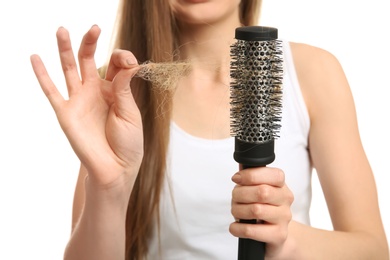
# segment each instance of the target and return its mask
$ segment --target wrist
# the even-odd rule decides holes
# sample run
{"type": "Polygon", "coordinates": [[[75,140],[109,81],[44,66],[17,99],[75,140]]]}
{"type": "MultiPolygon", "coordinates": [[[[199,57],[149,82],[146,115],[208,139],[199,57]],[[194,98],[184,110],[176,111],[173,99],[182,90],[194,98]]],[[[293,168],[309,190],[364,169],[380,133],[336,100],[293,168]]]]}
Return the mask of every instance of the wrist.
{"type": "Polygon", "coordinates": [[[267,260],[271,260],[276,259],[280,260],[287,259],[285,260],[299,259],[303,259],[300,253],[294,233],[296,230],[298,223],[294,221],[290,221],[288,229],[288,234],[286,239],[279,252],[273,257],[268,257],[267,260]]]}
{"type": "Polygon", "coordinates": [[[98,185],[90,180],[87,175],[85,182],[85,203],[79,220],[72,233],[71,238],[67,246],[64,259],[124,259],[124,252],[126,236],[126,220],[128,203],[131,189],[126,187],[125,182],[110,187],[98,185]]]}
{"type": "Polygon", "coordinates": [[[99,209],[103,210],[103,209],[112,211],[113,210],[117,212],[118,210],[122,210],[124,215],[126,214],[130,196],[138,173],[138,169],[135,169],[131,172],[123,173],[119,174],[116,179],[108,183],[103,184],[90,177],[94,175],[88,174],[85,180],[85,207],[88,206],[99,209]]]}

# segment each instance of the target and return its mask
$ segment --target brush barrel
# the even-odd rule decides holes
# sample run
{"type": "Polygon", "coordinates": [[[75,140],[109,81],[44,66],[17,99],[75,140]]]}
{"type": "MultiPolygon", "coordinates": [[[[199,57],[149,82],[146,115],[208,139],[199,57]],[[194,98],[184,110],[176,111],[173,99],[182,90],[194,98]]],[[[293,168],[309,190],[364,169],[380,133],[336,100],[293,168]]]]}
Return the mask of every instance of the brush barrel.
{"type": "MultiPolygon", "coordinates": [[[[251,26],[237,28],[235,32],[236,43],[232,46],[231,51],[232,60],[231,65],[231,76],[232,80],[231,87],[231,130],[235,140],[235,150],[233,156],[236,162],[240,163],[244,169],[265,166],[273,162],[275,158],[274,149],[274,137],[281,124],[276,123],[280,121],[281,104],[280,100],[281,93],[282,71],[281,52],[277,41],[278,35],[278,29],[271,27],[251,26]]],[[[263,260],[265,256],[265,243],[249,239],[239,238],[238,249],[238,260],[263,260]]],[[[240,220],[240,223],[259,224],[258,220],[240,220]]]]}

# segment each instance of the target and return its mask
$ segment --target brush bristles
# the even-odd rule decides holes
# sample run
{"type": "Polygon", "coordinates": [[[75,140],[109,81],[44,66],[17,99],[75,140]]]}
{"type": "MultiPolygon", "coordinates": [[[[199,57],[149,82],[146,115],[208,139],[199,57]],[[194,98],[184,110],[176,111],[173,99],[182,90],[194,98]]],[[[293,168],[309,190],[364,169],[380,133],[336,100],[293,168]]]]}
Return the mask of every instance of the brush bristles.
{"type": "Polygon", "coordinates": [[[230,86],[231,96],[231,135],[242,141],[250,143],[264,143],[272,140],[277,137],[281,126],[282,98],[283,62],[282,58],[281,41],[277,40],[263,41],[251,41],[237,40],[231,47],[231,68],[230,75],[232,79],[230,86]]]}

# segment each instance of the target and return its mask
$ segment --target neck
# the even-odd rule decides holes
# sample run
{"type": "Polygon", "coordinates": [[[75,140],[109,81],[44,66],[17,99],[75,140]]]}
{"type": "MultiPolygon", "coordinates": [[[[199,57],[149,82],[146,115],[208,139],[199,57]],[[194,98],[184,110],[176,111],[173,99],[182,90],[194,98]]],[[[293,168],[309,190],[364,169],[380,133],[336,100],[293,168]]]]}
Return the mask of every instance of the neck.
{"type": "Polygon", "coordinates": [[[180,24],[180,58],[190,60],[192,64],[192,71],[190,75],[182,79],[175,92],[173,99],[173,113],[172,118],[179,126],[187,132],[195,136],[212,139],[221,138],[225,138],[229,136],[229,88],[230,53],[230,46],[234,41],[235,28],[240,26],[238,18],[237,19],[210,25],[201,24],[203,25],[180,24]]]}
{"type": "Polygon", "coordinates": [[[183,59],[187,59],[191,61],[194,69],[199,68],[203,70],[217,71],[229,69],[230,53],[230,46],[234,41],[235,28],[240,26],[239,19],[230,20],[224,21],[217,24],[208,25],[208,24],[195,25],[191,24],[182,24],[179,26],[180,32],[179,44],[180,58],[183,59]]]}

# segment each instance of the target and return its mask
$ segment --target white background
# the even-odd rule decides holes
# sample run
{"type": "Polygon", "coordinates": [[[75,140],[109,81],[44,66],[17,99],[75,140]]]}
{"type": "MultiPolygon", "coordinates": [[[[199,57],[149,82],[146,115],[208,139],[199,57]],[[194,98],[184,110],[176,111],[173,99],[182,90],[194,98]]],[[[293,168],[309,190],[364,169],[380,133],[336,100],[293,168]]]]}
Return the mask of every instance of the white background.
{"type": "MultiPolygon", "coordinates": [[[[60,128],[51,107],[41,91],[29,63],[29,56],[34,53],[40,54],[46,64],[53,79],[64,92],[65,87],[56,49],[55,32],[60,25],[69,29],[76,49],[86,29],[96,23],[103,29],[96,56],[98,65],[102,65],[106,57],[118,1],[86,0],[81,1],[71,0],[21,0],[16,1],[2,1],[0,5],[0,121],[0,242],[0,259],[61,259],[70,231],[71,209],[74,185],[77,177],[78,162],[60,128]]],[[[361,1],[357,0],[332,0],[324,1],[302,0],[264,0],[261,24],[279,28],[280,38],[307,43],[327,49],[338,57],[345,70],[355,98],[362,140],[373,169],[377,183],[381,209],[386,231],[390,234],[390,195],[388,171],[390,140],[389,115],[390,109],[389,62],[390,58],[388,25],[390,25],[388,0],[361,1]]],[[[331,226],[319,185],[314,174],[313,191],[312,222],[314,226],[329,229],[331,226]]]]}

